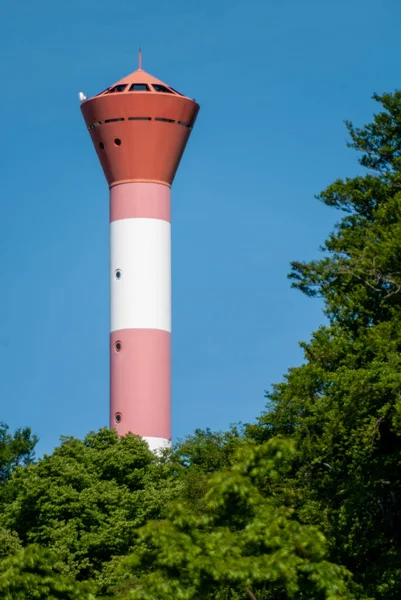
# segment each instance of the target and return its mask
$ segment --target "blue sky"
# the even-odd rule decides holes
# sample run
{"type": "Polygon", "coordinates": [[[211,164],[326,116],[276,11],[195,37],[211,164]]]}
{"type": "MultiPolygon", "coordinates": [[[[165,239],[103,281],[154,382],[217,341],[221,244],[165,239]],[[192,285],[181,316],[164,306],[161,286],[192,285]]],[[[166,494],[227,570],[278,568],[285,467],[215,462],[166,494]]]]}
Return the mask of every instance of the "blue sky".
{"type": "Polygon", "coordinates": [[[322,206],[313,196],[336,178],[358,173],[357,155],[346,147],[345,118],[361,125],[369,120],[375,107],[371,93],[391,91],[400,86],[399,39],[401,4],[395,0],[338,0],[334,2],[285,0],[200,2],[175,1],[75,0],[61,2],[22,0],[4,3],[0,27],[1,125],[2,207],[0,253],[2,270],[0,344],[0,419],[15,427],[29,424],[40,437],[39,452],[50,452],[61,435],[79,436],[108,424],[108,188],[79,110],[78,90],[93,95],[137,68],[137,47],[144,48],[144,69],[201,103],[201,110],[173,187],[173,437],[183,437],[198,427],[227,428],[230,423],[253,420],[265,407],[264,390],[303,360],[297,341],[306,340],[323,319],[320,304],[291,289],[287,277],[290,261],[318,257],[318,247],[341,214],[322,206]]]}

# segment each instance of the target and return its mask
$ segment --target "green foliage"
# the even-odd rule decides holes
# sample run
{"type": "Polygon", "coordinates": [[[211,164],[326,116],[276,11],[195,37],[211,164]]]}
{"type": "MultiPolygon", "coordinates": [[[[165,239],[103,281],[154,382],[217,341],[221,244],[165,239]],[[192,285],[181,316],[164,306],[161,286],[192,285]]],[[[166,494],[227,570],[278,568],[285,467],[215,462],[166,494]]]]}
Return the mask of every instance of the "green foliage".
{"type": "Polygon", "coordinates": [[[65,576],[61,565],[57,562],[57,558],[49,551],[36,546],[30,546],[0,561],[0,597],[4,600],[94,600],[89,582],[84,584],[76,582],[73,578],[65,576]]]}
{"type": "Polygon", "coordinates": [[[352,140],[351,146],[363,153],[359,163],[376,172],[336,182],[318,196],[322,201],[347,213],[323,246],[324,258],[307,263],[294,262],[290,277],[294,285],[308,295],[323,297],[330,324],[313,333],[310,343],[302,344],[306,361],[301,367],[290,369],[285,379],[268,394],[269,407],[256,426],[248,426],[248,435],[260,442],[274,435],[284,435],[296,440],[297,456],[292,474],[288,479],[299,518],[304,522],[318,524],[330,540],[331,558],[349,568],[368,593],[378,599],[393,599],[401,597],[401,419],[401,161],[401,92],[374,97],[384,108],[369,126],[359,129],[347,123],[352,140]]]}
{"type": "Polygon", "coordinates": [[[363,153],[360,163],[376,171],[352,179],[338,180],[319,195],[319,199],[329,206],[333,206],[347,213],[322,247],[326,255],[323,259],[307,263],[295,262],[290,276],[295,286],[310,296],[320,295],[324,298],[327,314],[332,321],[355,333],[358,329],[392,319],[395,311],[399,311],[400,301],[401,279],[400,261],[401,257],[401,221],[399,217],[401,206],[401,160],[399,156],[401,151],[401,92],[374,97],[385,109],[375,116],[374,123],[359,129],[347,124],[352,140],[351,146],[363,153]]]}
{"type": "Polygon", "coordinates": [[[241,460],[227,471],[214,474],[208,481],[202,509],[197,511],[181,503],[175,504],[169,511],[168,520],[149,523],[140,530],[137,549],[126,561],[124,574],[131,572],[135,579],[126,581],[123,597],[135,600],[189,600],[193,599],[247,597],[261,599],[307,598],[336,600],[352,598],[348,585],[349,573],[343,568],[325,560],[326,550],[325,537],[314,527],[301,524],[293,518],[293,510],[277,504],[275,496],[268,491],[275,488],[281,471],[285,473],[294,451],[291,443],[275,439],[262,446],[248,448],[243,454],[241,460]]]}
{"type": "Polygon", "coordinates": [[[232,464],[239,447],[244,443],[243,428],[239,426],[234,426],[227,432],[215,432],[208,429],[204,430],[196,429],[194,433],[176,445],[173,452],[172,460],[182,467],[184,467],[186,472],[190,472],[211,473],[228,467],[232,464]]]}
{"type": "Polygon", "coordinates": [[[0,559],[4,558],[10,555],[14,554],[22,548],[21,543],[16,532],[0,527],[0,559]]]}
{"type": "Polygon", "coordinates": [[[0,422],[0,485],[9,478],[16,467],[21,466],[25,466],[32,463],[34,459],[34,450],[38,440],[32,433],[30,428],[17,429],[12,436],[9,432],[9,427],[5,424],[0,422]]]}
{"type": "Polygon", "coordinates": [[[8,502],[1,507],[0,524],[16,532],[24,545],[35,543],[53,549],[64,566],[65,571],[80,580],[93,579],[102,580],[105,565],[114,556],[127,553],[132,547],[134,530],[149,519],[159,518],[166,504],[178,493],[179,483],[174,482],[171,477],[172,467],[167,461],[155,459],[144,441],[132,435],[119,439],[114,431],[105,429],[97,433],[91,433],[82,441],[66,437],[52,455],[46,456],[36,463],[16,472],[6,486],[8,502]]]}
{"type": "Polygon", "coordinates": [[[243,436],[243,427],[237,426],[232,428],[227,432],[214,432],[209,429],[203,430],[198,429],[192,434],[175,446],[171,458],[175,468],[177,477],[180,477],[183,485],[181,495],[182,499],[188,499],[194,506],[203,498],[208,475],[217,471],[225,469],[235,462],[238,449],[245,445],[251,443],[243,436]]]}

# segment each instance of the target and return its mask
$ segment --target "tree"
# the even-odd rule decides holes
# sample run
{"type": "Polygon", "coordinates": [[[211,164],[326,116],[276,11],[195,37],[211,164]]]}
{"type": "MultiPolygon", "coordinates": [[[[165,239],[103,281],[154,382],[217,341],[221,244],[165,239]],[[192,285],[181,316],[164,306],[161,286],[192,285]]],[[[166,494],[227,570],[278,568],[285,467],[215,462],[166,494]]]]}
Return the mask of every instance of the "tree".
{"type": "Polygon", "coordinates": [[[23,545],[38,544],[53,550],[65,572],[80,581],[95,579],[100,589],[108,584],[106,565],[113,557],[125,554],[132,548],[135,529],[150,519],[160,518],[166,505],[178,494],[182,484],[172,478],[173,467],[166,459],[155,457],[149,450],[146,442],[131,434],[121,438],[113,431],[104,429],[96,433],[90,433],[83,441],[66,437],[52,455],[45,456],[36,463],[16,471],[6,485],[7,503],[0,504],[0,525],[16,532],[23,545]]]}
{"type": "Polygon", "coordinates": [[[171,458],[177,477],[180,477],[182,484],[181,498],[190,501],[194,507],[203,497],[208,476],[212,473],[226,469],[234,463],[237,457],[238,449],[251,442],[244,437],[242,426],[233,426],[228,432],[215,432],[208,429],[204,430],[196,429],[194,433],[178,443],[174,446],[171,458]]]}
{"type": "Polygon", "coordinates": [[[350,146],[362,153],[359,163],[369,171],[365,174],[335,182],[318,196],[325,204],[343,211],[345,215],[323,245],[323,258],[309,262],[294,262],[290,276],[294,286],[311,297],[322,296],[329,324],[318,329],[309,343],[302,343],[306,363],[290,370],[282,383],[276,384],[268,395],[269,407],[256,426],[248,426],[248,436],[258,442],[283,434],[296,442],[298,453],[287,485],[292,487],[298,516],[303,522],[318,524],[329,538],[331,559],[345,565],[373,598],[390,600],[401,597],[401,266],[401,92],[373,96],[382,108],[371,123],[360,129],[347,122],[351,139],[350,146]]]}
{"type": "Polygon", "coordinates": [[[167,520],[147,523],[139,532],[135,552],[124,561],[125,583],[120,594],[128,600],[179,600],[236,598],[249,600],[303,598],[342,600],[354,598],[349,589],[350,575],[346,570],[325,560],[326,550],[325,538],[315,527],[300,524],[293,516],[293,511],[277,502],[273,491],[279,486],[278,473],[287,471],[294,451],[292,445],[284,440],[275,439],[262,446],[247,448],[243,453],[241,460],[227,471],[214,474],[208,481],[202,509],[197,511],[187,504],[179,503],[170,508],[167,520]]]}
{"type": "Polygon", "coordinates": [[[31,464],[34,460],[34,450],[38,440],[36,436],[32,434],[31,429],[27,427],[22,429],[17,429],[12,436],[9,432],[9,427],[4,423],[0,422],[0,485],[9,478],[16,467],[31,464]]]}
{"type": "Polygon", "coordinates": [[[172,460],[179,466],[184,467],[185,471],[198,472],[207,474],[224,469],[231,465],[236,456],[239,447],[244,443],[243,426],[232,426],[230,430],[226,432],[219,432],[211,431],[208,427],[206,430],[196,429],[194,433],[188,436],[175,445],[172,460]]]}

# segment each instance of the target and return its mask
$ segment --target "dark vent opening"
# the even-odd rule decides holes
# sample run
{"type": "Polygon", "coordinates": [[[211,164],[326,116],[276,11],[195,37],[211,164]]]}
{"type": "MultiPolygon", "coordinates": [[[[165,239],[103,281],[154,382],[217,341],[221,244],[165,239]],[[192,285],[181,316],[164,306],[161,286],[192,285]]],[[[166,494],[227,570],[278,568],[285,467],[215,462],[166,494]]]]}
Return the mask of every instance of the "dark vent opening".
{"type": "Polygon", "coordinates": [[[108,90],[106,93],[115,93],[122,92],[126,89],[128,84],[121,84],[117,85],[108,90]]]}
{"type": "Polygon", "coordinates": [[[148,85],[144,83],[135,83],[131,85],[129,89],[130,92],[137,92],[150,91],[150,89],[148,85]]]}
{"type": "Polygon", "coordinates": [[[150,121],[151,119],[151,117],[147,117],[140,116],[136,117],[128,117],[128,120],[135,121],[150,121]]]}
{"type": "Polygon", "coordinates": [[[126,120],[123,118],[112,118],[111,119],[107,119],[106,118],[105,123],[117,122],[126,120]]]}
{"type": "Polygon", "coordinates": [[[171,123],[175,123],[175,120],[166,118],[155,118],[155,121],[171,123]]]}
{"type": "Polygon", "coordinates": [[[191,128],[191,125],[187,123],[180,121],[177,122],[177,123],[182,126],[186,127],[187,128],[191,128]]]}
{"type": "Polygon", "coordinates": [[[159,84],[152,84],[155,91],[157,92],[168,93],[172,94],[173,93],[172,90],[163,85],[159,84]]]}

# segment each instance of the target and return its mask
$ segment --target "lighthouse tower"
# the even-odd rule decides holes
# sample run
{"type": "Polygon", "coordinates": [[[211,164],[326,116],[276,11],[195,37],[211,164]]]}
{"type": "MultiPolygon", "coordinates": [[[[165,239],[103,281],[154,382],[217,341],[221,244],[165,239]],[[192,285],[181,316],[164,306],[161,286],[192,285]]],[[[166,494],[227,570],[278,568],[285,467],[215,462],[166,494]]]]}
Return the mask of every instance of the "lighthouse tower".
{"type": "Polygon", "coordinates": [[[144,71],[140,53],[138,70],[88,100],[80,93],[82,113],[110,190],[110,425],[121,435],[131,432],[146,439],[151,449],[156,450],[167,445],[171,438],[171,299],[170,188],[199,110],[197,103],[144,71]]]}

